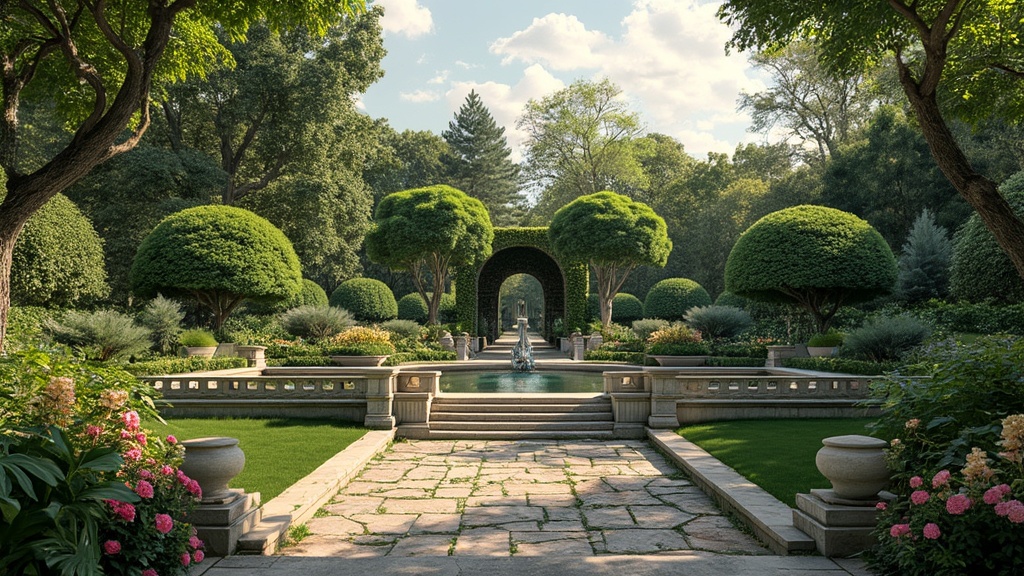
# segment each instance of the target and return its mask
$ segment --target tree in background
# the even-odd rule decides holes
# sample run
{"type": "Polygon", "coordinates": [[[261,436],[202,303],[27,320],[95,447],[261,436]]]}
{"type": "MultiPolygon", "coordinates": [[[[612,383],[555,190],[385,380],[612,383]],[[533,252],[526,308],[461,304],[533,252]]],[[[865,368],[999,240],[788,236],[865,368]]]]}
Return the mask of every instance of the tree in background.
{"type": "Polygon", "coordinates": [[[475,91],[471,91],[442,136],[449,146],[450,153],[443,157],[450,184],[484,203],[490,213],[494,226],[508,226],[519,222],[523,198],[519,193],[519,166],[510,160],[511,151],[504,134],[506,128],[497,126],[491,114],[475,91]]]}
{"type": "Polygon", "coordinates": [[[69,307],[101,299],[109,293],[103,262],[103,243],[89,221],[66,196],[57,194],[28,220],[15,246],[11,276],[11,302],[20,306],[69,307]]]}
{"type": "Polygon", "coordinates": [[[66,193],[91,218],[104,243],[105,266],[111,289],[110,300],[120,305],[131,304],[129,272],[139,245],[164,217],[183,209],[208,203],[219,195],[227,177],[213,160],[201,152],[186,148],[172,150],[144,144],[101,165],[66,193]]]}
{"type": "Polygon", "coordinates": [[[437,323],[439,304],[446,287],[449,265],[465,266],[472,265],[490,256],[494,232],[486,209],[481,202],[450,186],[438,185],[393,193],[387,196],[377,206],[374,225],[366,238],[366,250],[370,259],[395,269],[403,269],[411,275],[417,291],[428,305],[428,323],[437,323]]]}
{"type": "Polygon", "coordinates": [[[82,3],[70,17],[61,3],[3,3],[4,29],[0,36],[3,112],[0,116],[0,162],[7,179],[7,194],[0,206],[0,346],[2,350],[10,301],[10,276],[14,246],[26,220],[49,200],[86,175],[95,166],[134,147],[150,125],[149,100],[154,84],[163,85],[193,74],[204,74],[228,55],[216,41],[215,30],[222,30],[234,37],[241,37],[252,22],[264,20],[275,30],[302,26],[322,36],[331,26],[365,8],[364,0],[343,0],[338,3],[253,1],[238,5],[234,3],[180,1],[169,3],[82,3]],[[49,100],[57,95],[55,110],[61,113],[75,134],[39,166],[23,166],[19,152],[20,129],[19,114],[22,98],[49,100]]]}
{"type": "Polygon", "coordinates": [[[642,132],[639,117],[621,97],[621,89],[606,78],[598,83],[579,81],[538,101],[530,99],[516,125],[527,132],[525,162],[528,178],[541,195],[535,212],[540,220],[545,220],[558,209],[575,198],[607,189],[612,183],[635,185],[641,183],[643,175],[632,147],[632,140],[642,132]]]}
{"type": "Polygon", "coordinates": [[[131,271],[132,290],[140,296],[149,297],[159,293],[167,296],[193,298],[213,313],[215,329],[220,329],[226,319],[236,307],[246,299],[268,302],[287,300],[300,292],[302,276],[299,261],[286,236],[266,220],[246,210],[227,206],[202,206],[184,210],[167,217],[144,239],[137,252],[131,271]]]}
{"type": "Polygon", "coordinates": [[[730,45],[740,49],[781,47],[797,39],[816,39],[820,57],[824,64],[840,75],[856,74],[891,56],[898,74],[899,82],[933,156],[944,175],[973,208],[1012,262],[1019,276],[1024,277],[1024,223],[998,191],[996,182],[977,171],[956,139],[946,118],[949,113],[973,121],[990,116],[1015,121],[1024,116],[1024,45],[1018,32],[1024,16],[1023,3],[998,1],[978,5],[967,0],[932,0],[908,3],[898,0],[888,0],[884,3],[837,3],[785,0],[768,3],[756,0],[727,0],[718,13],[735,31],[730,45]]]}
{"type": "Polygon", "coordinates": [[[631,271],[639,265],[664,267],[672,248],[665,221],[647,205],[610,191],[606,191],[580,197],[560,209],[555,214],[548,231],[552,248],[562,261],[587,261],[596,277],[601,308],[600,314],[602,325],[609,326],[612,316],[613,300],[631,271]]]}
{"type": "Polygon", "coordinates": [[[803,205],[785,209],[765,216],[744,232],[729,255],[725,270],[726,290],[735,295],[756,300],[800,305],[814,316],[819,333],[827,332],[835,315],[842,306],[869,300],[892,291],[897,275],[897,264],[891,250],[879,233],[865,221],[851,214],[827,207],[803,205]]]}
{"type": "Polygon", "coordinates": [[[903,300],[912,304],[933,298],[944,298],[948,292],[952,246],[946,230],[937,224],[931,213],[925,208],[914,222],[898,261],[899,269],[897,294],[903,300]]]}
{"type": "MultiPolygon", "coordinates": [[[[978,215],[974,215],[954,234],[950,278],[950,291],[957,299],[978,302],[990,299],[1005,303],[1020,302],[1024,297],[1024,283],[1011,266],[1008,257],[978,215]]],[[[1006,199],[1018,212],[1024,213],[1024,172],[1020,172],[1006,180],[1000,187],[1000,191],[1006,199]]]]}

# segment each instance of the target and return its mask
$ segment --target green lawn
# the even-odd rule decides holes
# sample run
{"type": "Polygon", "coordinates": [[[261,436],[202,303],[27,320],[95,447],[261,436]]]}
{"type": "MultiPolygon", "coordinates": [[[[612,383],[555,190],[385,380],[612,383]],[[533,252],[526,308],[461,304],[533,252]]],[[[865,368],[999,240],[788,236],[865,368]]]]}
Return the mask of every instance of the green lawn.
{"type": "Polygon", "coordinates": [[[363,436],[367,429],[332,421],[293,419],[167,419],[168,426],[155,422],[147,422],[145,426],[161,437],[172,434],[180,440],[214,436],[236,437],[247,458],[243,472],[230,483],[231,488],[241,488],[248,492],[260,492],[262,501],[266,502],[315,469],[335,454],[363,436]]]}
{"type": "Polygon", "coordinates": [[[811,488],[830,488],[830,483],[816,470],[815,455],[822,446],[821,440],[826,437],[851,434],[871,435],[865,427],[872,419],[862,419],[749,420],[727,421],[688,426],[678,429],[678,433],[699,446],[789,506],[794,507],[796,493],[808,493],[811,488]]]}

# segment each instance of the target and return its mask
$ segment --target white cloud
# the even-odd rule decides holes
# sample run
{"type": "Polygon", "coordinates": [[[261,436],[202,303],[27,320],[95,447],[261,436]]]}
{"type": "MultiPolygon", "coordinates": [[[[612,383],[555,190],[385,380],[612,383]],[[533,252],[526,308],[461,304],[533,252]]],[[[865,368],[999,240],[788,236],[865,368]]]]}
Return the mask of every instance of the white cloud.
{"type": "Polygon", "coordinates": [[[668,134],[680,140],[693,155],[704,156],[708,151],[731,152],[735,147],[714,134],[745,125],[748,119],[736,112],[736,99],[741,90],[756,91],[763,89],[763,83],[755,78],[745,54],[725,55],[724,46],[731,36],[730,29],[716,17],[717,4],[702,4],[697,0],[635,0],[632,12],[623,19],[621,36],[612,37],[600,31],[590,30],[576,16],[553,13],[535,20],[527,28],[493,42],[489,50],[502,57],[505,64],[520,61],[558,71],[586,71],[588,76],[607,77],[617,84],[631,101],[640,102],[644,120],[651,130],[668,134]]]}
{"type": "Polygon", "coordinates": [[[432,102],[440,99],[440,95],[436,92],[423,90],[417,90],[410,92],[402,92],[399,96],[401,100],[416,103],[432,102]]]}
{"type": "Polygon", "coordinates": [[[527,101],[531,99],[540,99],[546,95],[566,87],[564,83],[552,75],[541,64],[533,64],[525,69],[521,78],[515,85],[504,84],[491,81],[485,82],[452,82],[452,88],[444,95],[452,113],[458,110],[471,90],[475,90],[479,95],[499,126],[505,127],[505,136],[513,152],[512,158],[515,162],[521,160],[522,144],[526,138],[525,132],[516,129],[515,124],[527,101]]]}
{"type": "Polygon", "coordinates": [[[418,0],[376,0],[375,4],[383,6],[385,11],[381,23],[383,30],[387,33],[393,33],[412,39],[431,33],[433,29],[433,22],[432,15],[429,9],[419,4],[418,0]]]}
{"type": "Polygon", "coordinates": [[[442,84],[446,82],[449,76],[449,70],[443,70],[436,73],[434,77],[428,80],[428,84],[442,84]]]}
{"type": "Polygon", "coordinates": [[[455,63],[458,66],[463,69],[469,70],[470,69],[482,68],[482,65],[469,63],[461,60],[456,60],[455,63]]]}

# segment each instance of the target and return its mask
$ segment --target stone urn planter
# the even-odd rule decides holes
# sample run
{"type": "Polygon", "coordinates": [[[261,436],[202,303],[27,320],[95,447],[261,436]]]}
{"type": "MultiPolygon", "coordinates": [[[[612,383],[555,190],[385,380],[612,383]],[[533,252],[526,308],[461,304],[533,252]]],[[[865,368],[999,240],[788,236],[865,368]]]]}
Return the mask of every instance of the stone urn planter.
{"type": "Polygon", "coordinates": [[[238,439],[227,437],[208,437],[182,441],[185,451],[184,459],[180,468],[182,472],[199,483],[202,490],[202,503],[213,503],[233,498],[233,494],[228,488],[228,483],[244,469],[245,456],[238,444],[238,439]]]}
{"type": "Polygon", "coordinates": [[[212,358],[217,349],[216,346],[209,347],[205,346],[200,347],[184,347],[188,357],[193,357],[212,358]]]}
{"type": "Polygon", "coordinates": [[[837,347],[829,347],[807,346],[807,350],[810,357],[829,357],[834,355],[837,347]]]}
{"type": "Polygon", "coordinates": [[[833,491],[837,497],[848,500],[869,500],[876,499],[878,493],[888,485],[890,473],[886,465],[883,451],[889,444],[883,440],[861,435],[845,435],[822,439],[823,446],[816,455],[816,465],[820,472],[832,483],[833,491]]]}
{"type": "Polygon", "coordinates": [[[653,358],[662,366],[669,367],[686,367],[703,366],[706,362],[708,356],[704,355],[685,356],[683,355],[648,355],[653,358]]]}
{"type": "Polygon", "coordinates": [[[381,366],[385,360],[389,357],[389,355],[371,356],[341,355],[333,355],[329,357],[335,365],[350,367],[370,367],[381,366]]]}

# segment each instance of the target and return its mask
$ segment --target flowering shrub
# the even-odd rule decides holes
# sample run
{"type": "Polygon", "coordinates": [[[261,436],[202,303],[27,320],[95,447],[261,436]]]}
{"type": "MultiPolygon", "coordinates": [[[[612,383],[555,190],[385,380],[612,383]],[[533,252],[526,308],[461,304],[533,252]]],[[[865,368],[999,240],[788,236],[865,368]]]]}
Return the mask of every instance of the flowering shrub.
{"type": "Polygon", "coordinates": [[[709,345],[703,341],[702,334],[681,323],[676,323],[671,326],[653,332],[647,339],[648,348],[647,353],[653,355],[707,355],[710,351],[709,345]]]}
{"type": "Polygon", "coordinates": [[[391,334],[386,330],[376,327],[355,326],[329,339],[325,347],[326,355],[388,355],[395,353],[395,348],[391,341],[391,334]]]}
{"type": "Polygon", "coordinates": [[[178,471],[183,451],[174,438],[152,439],[142,427],[140,414],[155,418],[154,391],[120,369],[81,364],[58,351],[25,350],[0,360],[0,380],[6,384],[0,396],[0,480],[0,542],[0,573],[118,574],[183,575],[189,563],[203,560],[202,544],[183,519],[196,503],[200,493],[198,484],[178,471]]]}
{"type": "MultiPolygon", "coordinates": [[[[973,446],[958,474],[944,468],[930,476],[914,475],[907,480],[910,497],[902,497],[888,505],[880,504],[882,512],[878,529],[880,542],[871,559],[874,568],[885,574],[915,574],[928,575],[977,573],[1006,575],[1019,574],[1024,570],[1024,476],[1024,414],[1015,414],[1002,419],[998,453],[991,455],[980,447],[973,446]]],[[[889,459],[899,459],[906,446],[928,442],[920,420],[912,419],[905,422],[905,437],[888,451],[889,459]]]]}

